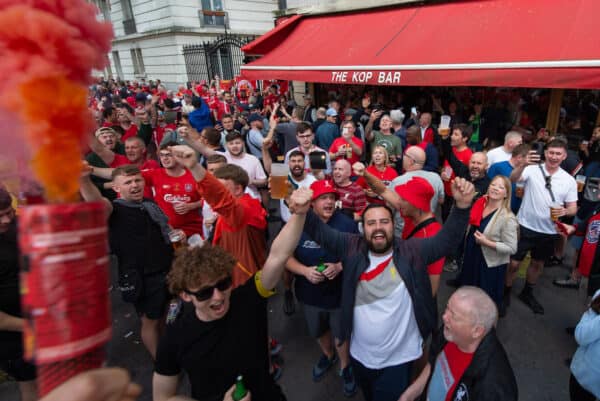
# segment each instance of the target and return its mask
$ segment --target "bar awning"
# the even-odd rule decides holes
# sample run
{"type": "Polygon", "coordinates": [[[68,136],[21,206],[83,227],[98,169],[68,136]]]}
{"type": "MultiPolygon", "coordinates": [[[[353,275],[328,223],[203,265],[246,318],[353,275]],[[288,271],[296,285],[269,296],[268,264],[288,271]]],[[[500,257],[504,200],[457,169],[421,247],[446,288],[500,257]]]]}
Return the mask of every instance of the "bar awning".
{"type": "Polygon", "coordinates": [[[600,13],[600,0],[481,0],[477,1],[463,1],[338,14],[293,16],[242,49],[247,54],[261,54],[262,58],[241,67],[242,75],[249,79],[278,79],[330,83],[407,86],[483,86],[599,89],[600,85],[600,35],[597,28],[597,17],[600,13]]]}

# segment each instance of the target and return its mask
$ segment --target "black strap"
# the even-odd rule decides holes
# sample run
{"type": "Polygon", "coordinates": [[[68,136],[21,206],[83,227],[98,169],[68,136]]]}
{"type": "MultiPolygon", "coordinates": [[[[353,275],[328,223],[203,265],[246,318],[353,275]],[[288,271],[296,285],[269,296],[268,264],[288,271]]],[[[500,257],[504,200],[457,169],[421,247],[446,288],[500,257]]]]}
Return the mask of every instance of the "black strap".
{"type": "Polygon", "coordinates": [[[551,185],[551,176],[546,176],[544,172],[541,164],[538,164],[538,166],[545,180],[545,186],[549,192],[551,197],[552,202],[555,202],[555,197],[552,190],[551,185]]]}
{"type": "Polygon", "coordinates": [[[413,236],[419,231],[427,226],[432,223],[436,221],[435,218],[431,217],[431,218],[425,220],[418,224],[406,238],[406,240],[410,239],[413,236]]]}

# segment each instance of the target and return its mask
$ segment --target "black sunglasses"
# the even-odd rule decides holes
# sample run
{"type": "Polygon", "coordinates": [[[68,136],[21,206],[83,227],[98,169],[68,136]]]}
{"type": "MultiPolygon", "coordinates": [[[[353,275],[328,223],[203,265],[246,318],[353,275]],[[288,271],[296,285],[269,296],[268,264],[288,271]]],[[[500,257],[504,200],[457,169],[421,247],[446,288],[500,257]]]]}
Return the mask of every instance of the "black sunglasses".
{"type": "Polygon", "coordinates": [[[232,285],[232,279],[229,275],[212,286],[206,287],[199,290],[195,292],[190,291],[186,289],[184,292],[195,297],[199,301],[203,301],[207,300],[211,298],[213,294],[215,289],[217,289],[222,292],[228,290],[232,285]]]}

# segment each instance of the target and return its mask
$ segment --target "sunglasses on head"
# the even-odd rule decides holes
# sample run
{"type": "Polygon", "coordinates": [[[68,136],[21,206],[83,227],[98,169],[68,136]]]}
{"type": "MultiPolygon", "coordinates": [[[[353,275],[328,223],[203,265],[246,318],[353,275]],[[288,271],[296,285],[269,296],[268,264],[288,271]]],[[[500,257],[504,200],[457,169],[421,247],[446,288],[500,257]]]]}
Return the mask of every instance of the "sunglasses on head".
{"type": "Polygon", "coordinates": [[[217,289],[222,292],[228,290],[232,285],[232,279],[229,275],[213,285],[208,287],[203,288],[197,291],[193,292],[186,289],[184,292],[195,297],[199,301],[203,301],[207,300],[211,298],[213,294],[215,289],[217,289]]]}

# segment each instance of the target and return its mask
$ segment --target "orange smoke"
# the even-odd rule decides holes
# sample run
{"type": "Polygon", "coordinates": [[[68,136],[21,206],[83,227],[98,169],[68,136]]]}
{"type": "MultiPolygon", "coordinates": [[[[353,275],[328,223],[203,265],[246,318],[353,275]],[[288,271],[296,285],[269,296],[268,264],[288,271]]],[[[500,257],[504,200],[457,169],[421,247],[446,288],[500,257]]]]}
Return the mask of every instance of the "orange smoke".
{"type": "Polygon", "coordinates": [[[87,86],[91,81],[91,70],[104,68],[112,37],[111,24],[96,21],[96,7],[84,0],[0,0],[0,85],[0,108],[4,108],[13,113],[15,126],[21,127],[18,133],[5,126],[0,131],[0,142],[5,143],[22,142],[30,156],[31,166],[37,178],[45,187],[47,199],[52,202],[68,202],[78,199],[78,181],[81,159],[86,137],[93,123],[86,105],[87,86]]]}

